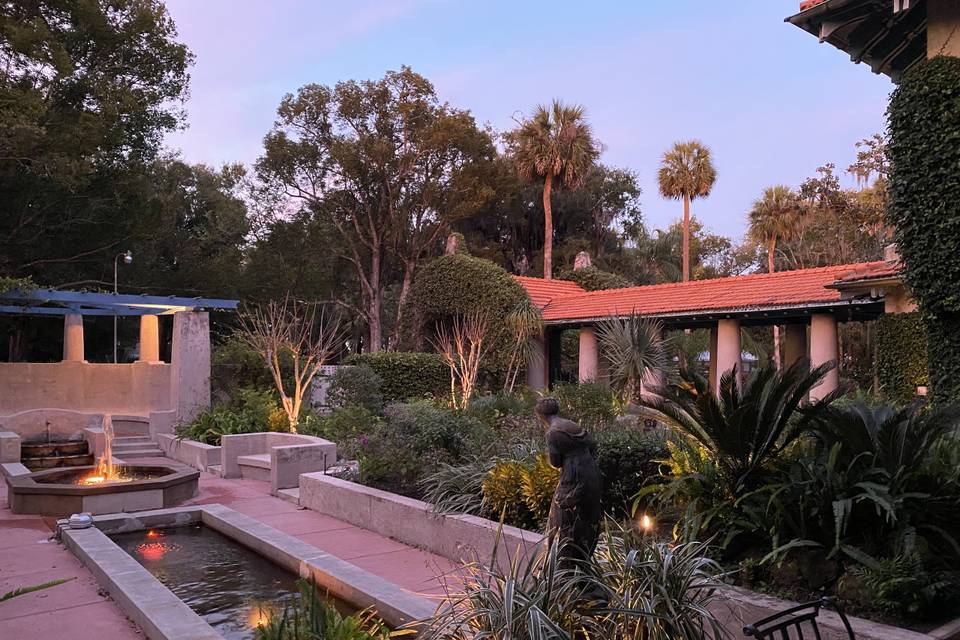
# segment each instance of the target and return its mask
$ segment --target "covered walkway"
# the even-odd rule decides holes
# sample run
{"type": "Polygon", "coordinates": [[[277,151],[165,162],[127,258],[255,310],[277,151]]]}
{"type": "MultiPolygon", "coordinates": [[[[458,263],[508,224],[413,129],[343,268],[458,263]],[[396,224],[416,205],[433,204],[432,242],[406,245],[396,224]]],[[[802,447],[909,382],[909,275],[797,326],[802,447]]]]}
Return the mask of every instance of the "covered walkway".
{"type": "MultiPolygon", "coordinates": [[[[560,334],[565,329],[579,329],[579,381],[603,379],[603,363],[594,326],[605,318],[635,315],[661,320],[665,330],[710,329],[710,384],[715,390],[723,373],[741,365],[741,327],[783,325],[782,341],[785,364],[808,357],[813,365],[839,361],[838,323],[871,320],[884,313],[909,311],[914,308],[900,281],[898,261],[893,253],[888,260],[779,272],[587,292],[571,282],[517,277],[535,304],[541,309],[545,327],[537,358],[528,363],[528,385],[542,389],[557,379],[559,370],[560,334]]],[[[839,371],[834,369],[812,395],[820,398],[839,386],[839,371]]]]}

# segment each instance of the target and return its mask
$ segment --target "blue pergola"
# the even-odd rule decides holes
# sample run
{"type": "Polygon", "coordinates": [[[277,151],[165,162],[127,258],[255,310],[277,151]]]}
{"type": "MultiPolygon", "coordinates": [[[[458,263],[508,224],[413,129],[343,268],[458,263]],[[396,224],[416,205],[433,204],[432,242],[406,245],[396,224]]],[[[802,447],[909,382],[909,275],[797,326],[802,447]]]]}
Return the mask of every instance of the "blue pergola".
{"type": "Polygon", "coordinates": [[[221,310],[236,310],[239,301],[223,299],[121,294],[45,289],[14,289],[0,294],[0,314],[17,315],[60,315],[77,314],[93,316],[124,316],[167,315],[182,311],[221,310]]]}

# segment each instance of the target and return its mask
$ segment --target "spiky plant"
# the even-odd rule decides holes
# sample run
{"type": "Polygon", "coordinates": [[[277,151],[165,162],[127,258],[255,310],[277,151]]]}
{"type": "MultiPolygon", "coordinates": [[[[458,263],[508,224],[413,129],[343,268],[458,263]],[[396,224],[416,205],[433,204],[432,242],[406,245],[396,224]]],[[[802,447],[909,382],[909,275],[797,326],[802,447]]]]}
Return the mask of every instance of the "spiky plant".
{"type": "Polygon", "coordinates": [[[671,149],[664,153],[658,175],[658,184],[661,195],[666,198],[683,200],[682,279],[686,283],[690,278],[690,204],[693,199],[709,196],[716,179],[716,171],[713,165],[709,148],[696,140],[675,143],[671,149]]]}
{"type": "Polygon", "coordinates": [[[517,376],[527,363],[534,363],[543,358],[536,342],[536,338],[541,335],[543,328],[543,322],[540,309],[526,296],[506,317],[506,323],[510,330],[512,339],[510,355],[507,370],[504,381],[504,391],[513,392],[516,382],[517,376]]]}
{"type": "Polygon", "coordinates": [[[663,336],[663,326],[658,320],[645,318],[635,313],[624,317],[610,317],[598,323],[596,329],[601,349],[610,364],[610,382],[628,400],[639,399],[644,378],[651,374],[665,374],[669,362],[667,343],[663,336]]]}
{"type": "Polygon", "coordinates": [[[533,115],[507,136],[514,162],[521,178],[527,181],[543,181],[544,233],[544,279],[552,279],[552,260],[553,226],[551,200],[551,192],[554,187],[579,188],[601,152],[581,106],[567,105],[555,100],[550,107],[539,105],[533,115]]]}
{"type": "Polygon", "coordinates": [[[758,370],[741,384],[737,383],[737,373],[733,369],[722,376],[718,395],[712,393],[705,378],[689,376],[677,383],[664,386],[657,391],[658,395],[645,398],[641,412],[645,417],[661,422],[702,447],[717,466],[725,482],[725,488],[732,497],[740,496],[754,487],[763,468],[802,434],[805,425],[828,407],[841,392],[837,391],[812,404],[806,404],[804,400],[834,366],[831,362],[812,369],[807,361],[799,361],[781,372],[769,365],[758,370]]]}

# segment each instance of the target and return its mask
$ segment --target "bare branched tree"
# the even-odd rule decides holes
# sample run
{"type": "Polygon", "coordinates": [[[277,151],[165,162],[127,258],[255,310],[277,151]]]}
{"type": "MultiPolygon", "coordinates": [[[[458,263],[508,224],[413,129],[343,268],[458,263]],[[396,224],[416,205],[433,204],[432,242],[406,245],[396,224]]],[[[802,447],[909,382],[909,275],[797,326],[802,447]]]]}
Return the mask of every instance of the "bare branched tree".
{"type": "Polygon", "coordinates": [[[318,304],[294,301],[288,296],[281,301],[272,301],[265,305],[253,307],[240,315],[241,326],[237,336],[264,359],[271,373],[280,396],[282,406],[288,417],[291,432],[296,432],[304,396],[321,367],[328,363],[344,342],[339,321],[327,318],[322,308],[318,311],[318,304]],[[286,356],[290,358],[292,370],[292,381],[290,389],[284,379],[282,363],[286,356]]]}
{"type": "Polygon", "coordinates": [[[481,364],[489,351],[490,345],[486,340],[490,324],[488,319],[482,312],[472,312],[455,318],[450,325],[438,324],[435,339],[431,341],[450,369],[451,391],[452,404],[455,408],[466,409],[474,391],[481,364]]]}
{"type": "Polygon", "coordinates": [[[504,384],[504,390],[510,392],[514,390],[516,379],[519,373],[528,363],[533,362],[538,358],[542,358],[540,351],[537,347],[536,340],[543,332],[543,324],[541,312],[526,296],[506,317],[506,322],[510,329],[513,339],[504,384]]]}

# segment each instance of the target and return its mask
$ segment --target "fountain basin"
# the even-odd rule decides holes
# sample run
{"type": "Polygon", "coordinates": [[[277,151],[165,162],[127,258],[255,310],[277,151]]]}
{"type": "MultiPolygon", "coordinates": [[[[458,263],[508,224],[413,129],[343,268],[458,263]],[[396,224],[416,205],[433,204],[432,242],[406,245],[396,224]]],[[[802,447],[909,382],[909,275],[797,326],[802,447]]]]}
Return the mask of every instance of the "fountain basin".
{"type": "Polygon", "coordinates": [[[102,514],[139,511],[173,507],[198,494],[199,471],[164,465],[119,465],[119,473],[133,479],[122,482],[103,482],[99,484],[77,484],[80,479],[95,473],[97,466],[88,466],[54,469],[7,477],[9,505],[13,513],[63,517],[75,513],[87,512],[95,515],[102,514]]]}

